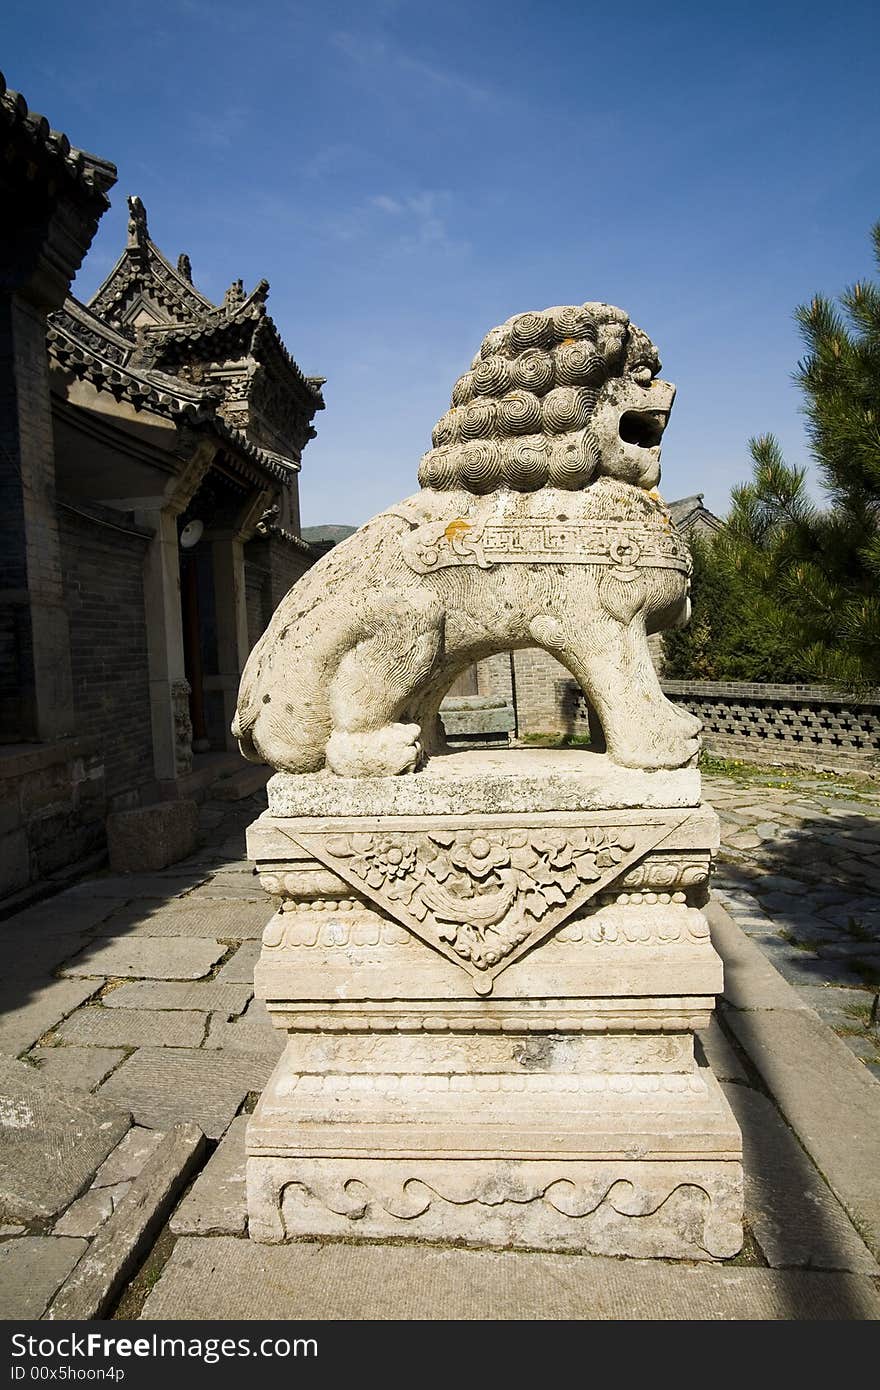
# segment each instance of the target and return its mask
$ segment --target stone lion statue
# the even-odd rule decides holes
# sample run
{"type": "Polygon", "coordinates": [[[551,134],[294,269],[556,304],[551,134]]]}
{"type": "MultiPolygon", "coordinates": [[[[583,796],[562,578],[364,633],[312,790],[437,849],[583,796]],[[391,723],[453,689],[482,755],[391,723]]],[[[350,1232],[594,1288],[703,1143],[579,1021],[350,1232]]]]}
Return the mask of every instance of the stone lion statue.
{"type": "Polygon", "coordinates": [[[657,377],[660,361],[653,342],[619,308],[594,302],[518,314],[487,334],[469,370],[459,378],[418,472],[421,491],[374,518],[319,560],[285,597],[246,663],[233,730],[246,757],[293,773],[327,768],[344,777],[407,774],[444,746],[439,706],[453,679],[475,662],[493,653],[531,646],[544,648],[566,666],[582,687],[604,730],[609,757],[624,766],[647,769],[680,767],[696,758],[700,724],[664,698],[648,651],[647,634],[687,621],[690,558],[658,494],[660,443],[676,390],[657,377]]]}

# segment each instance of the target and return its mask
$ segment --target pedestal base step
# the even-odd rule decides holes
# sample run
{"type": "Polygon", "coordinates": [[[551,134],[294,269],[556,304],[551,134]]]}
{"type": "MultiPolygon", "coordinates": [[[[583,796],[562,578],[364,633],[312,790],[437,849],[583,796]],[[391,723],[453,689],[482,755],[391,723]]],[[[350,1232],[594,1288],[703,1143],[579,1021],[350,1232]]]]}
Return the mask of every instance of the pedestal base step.
{"type": "Polygon", "coordinates": [[[737,1161],[559,1161],[250,1157],[247,1166],[250,1238],[271,1244],[308,1236],[413,1239],[498,1248],[524,1248],[646,1257],[717,1259],[736,1255],[742,1244],[742,1168],[737,1161]]]}

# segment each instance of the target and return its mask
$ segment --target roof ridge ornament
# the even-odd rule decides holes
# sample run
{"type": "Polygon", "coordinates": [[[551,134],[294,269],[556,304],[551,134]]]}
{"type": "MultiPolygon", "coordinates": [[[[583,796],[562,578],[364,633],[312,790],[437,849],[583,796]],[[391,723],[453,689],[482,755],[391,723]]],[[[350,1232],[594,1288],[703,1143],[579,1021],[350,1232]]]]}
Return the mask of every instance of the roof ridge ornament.
{"type": "Polygon", "coordinates": [[[178,258],[177,265],[178,274],[190,284],[193,283],[190,257],[185,253],[181,253],[178,258]]]}
{"type": "Polygon", "coordinates": [[[230,315],[244,302],[246,296],[243,287],[243,280],[239,278],[233,281],[225,293],[223,305],[223,310],[230,315]]]}
{"type": "Polygon", "coordinates": [[[132,250],[146,250],[149,237],[146,211],[143,203],[137,195],[130,195],[127,200],[129,209],[128,236],[127,247],[132,250]]]}

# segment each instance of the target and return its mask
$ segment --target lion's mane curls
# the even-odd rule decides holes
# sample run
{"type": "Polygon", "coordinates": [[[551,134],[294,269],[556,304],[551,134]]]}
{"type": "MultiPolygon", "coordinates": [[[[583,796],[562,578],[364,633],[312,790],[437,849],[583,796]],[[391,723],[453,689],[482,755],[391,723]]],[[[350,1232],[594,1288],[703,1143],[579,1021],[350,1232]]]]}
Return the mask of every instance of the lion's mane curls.
{"type": "Polygon", "coordinates": [[[473,362],[452,388],[451,408],[439,419],[432,434],[433,447],[422,459],[417,476],[422,487],[440,490],[462,489],[481,495],[504,487],[526,492],[548,486],[576,490],[587,486],[599,465],[599,446],[589,427],[600,391],[610,377],[627,375],[647,384],[661,368],[657,349],[644,332],[631,323],[625,312],[613,306],[590,302],[576,306],[560,306],[519,314],[487,333],[473,362]]]}

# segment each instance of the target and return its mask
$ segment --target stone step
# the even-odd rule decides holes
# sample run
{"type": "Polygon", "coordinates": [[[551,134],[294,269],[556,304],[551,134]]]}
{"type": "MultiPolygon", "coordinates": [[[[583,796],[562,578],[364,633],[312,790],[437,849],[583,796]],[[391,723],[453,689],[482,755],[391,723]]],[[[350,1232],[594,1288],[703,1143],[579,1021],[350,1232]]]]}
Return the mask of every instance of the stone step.
{"type": "Polygon", "coordinates": [[[222,801],[237,801],[251,796],[263,789],[272,773],[272,769],[266,766],[256,765],[246,765],[230,775],[224,775],[211,787],[210,798],[222,801]]]}

